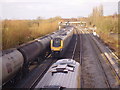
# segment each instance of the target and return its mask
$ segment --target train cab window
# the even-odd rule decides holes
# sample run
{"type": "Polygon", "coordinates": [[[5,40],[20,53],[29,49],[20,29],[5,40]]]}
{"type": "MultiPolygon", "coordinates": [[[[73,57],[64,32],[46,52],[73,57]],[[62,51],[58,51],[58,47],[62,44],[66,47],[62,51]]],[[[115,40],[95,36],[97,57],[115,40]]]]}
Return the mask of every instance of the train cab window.
{"type": "Polygon", "coordinates": [[[61,45],[61,38],[55,38],[53,41],[53,46],[56,47],[60,47],[61,45]]]}

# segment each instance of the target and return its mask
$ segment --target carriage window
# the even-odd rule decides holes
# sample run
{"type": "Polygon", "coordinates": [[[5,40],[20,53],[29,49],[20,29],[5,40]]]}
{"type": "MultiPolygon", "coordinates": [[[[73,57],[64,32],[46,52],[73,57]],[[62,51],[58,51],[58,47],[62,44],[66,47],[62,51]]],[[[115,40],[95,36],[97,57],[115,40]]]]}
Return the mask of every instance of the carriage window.
{"type": "Polygon", "coordinates": [[[61,39],[59,38],[55,38],[53,41],[53,46],[56,47],[60,47],[61,45],[61,39]]]}

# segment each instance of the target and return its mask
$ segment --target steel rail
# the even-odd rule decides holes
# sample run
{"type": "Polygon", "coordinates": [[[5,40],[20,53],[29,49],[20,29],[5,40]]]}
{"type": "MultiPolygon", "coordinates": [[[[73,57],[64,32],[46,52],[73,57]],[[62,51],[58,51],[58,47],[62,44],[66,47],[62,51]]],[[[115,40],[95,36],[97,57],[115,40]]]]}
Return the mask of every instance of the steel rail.
{"type": "MultiPolygon", "coordinates": [[[[115,68],[113,66],[108,57],[108,55],[107,57],[105,53],[103,54],[107,61],[109,62],[109,66],[113,72],[117,79],[119,83],[119,87],[120,85],[120,80],[119,71],[117,72],[115,68]]],[[[103,53],[103,52],[99,46],[98,46],[96,42],[93,38],[91,34],[90,36],[95,43],[101,53],[103,53]]],[[[118,68],[119,70],[119,65],[118,68]]],[[[116,59],[117,61],[117,58],[116,59]]]]}
{"type": "MultiPolygon", "coordinates": [[[[77,45],[78,36],[76,35],[76,39],[75,42],[76,40],[75,45],[72,53],[72,57],[70,58],[74,59],[76,49],[77,45]]],[[[77,30],[76,29],[76,33],[77,35],[78,34],[77,30]]]]}
{"type": "Polygon", "coordinates": [[[83,52],[83,43],[82,32],[83,31],[79,30],[79,35],[80,33],[82,34],[80,35],[79,36],[80,40],[80,57],[79,55],[80,61],[80,67],[81,71],[80,76],[81,84],[80,82],[80,87],[83,88],[83,86],[84,82],[82,76],[83,78],[82,73],[82,66],[83,62],[82,64],[83,54],[82,56],[83,52]]]}
{"type": "MultiPolygon", "coordinates": [[[[96,55],[96,57],[100,66],[101,67],[104,78],[105,82],[107,86],[107,88],[111,88],[111,85],[108,79],[107,75],[103,66],[100,58],[97,53],[98,53],[99,50],[101,52],[96,44],[92,38],[90,40],[90,36],[88,39],[89,39],[92,47],[96,55]]],[[[84,33],[86,32],[81,31],[84,33]]],[[[87,36],[86,35],[86,37],[87,37],[87,36]]]]}

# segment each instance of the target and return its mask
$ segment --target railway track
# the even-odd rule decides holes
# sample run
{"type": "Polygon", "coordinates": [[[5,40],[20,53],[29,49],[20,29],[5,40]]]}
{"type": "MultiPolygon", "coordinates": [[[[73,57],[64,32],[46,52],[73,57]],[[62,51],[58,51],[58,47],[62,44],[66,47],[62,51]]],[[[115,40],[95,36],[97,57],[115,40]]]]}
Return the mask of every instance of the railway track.
{"type": "MultiPolygon", "coordinates": [[[[117,60],[119,60],[118,57],[116,55],[114,55],[114,53],[112,51],[110,51],[108,47],[105,49],[108,50],[108,54],[106,53],[103,54],[103,56],[106,61],[107,62],[109,63],[109,67],[111,69],[111,71],[114,75],[119,85],[120,88],[120,75],[119,75],[119,70],[118,70],[119,68],[117,60]],[[112,58],[113,60],[112,61],[110,57],[112,55],[112,58]],[[115,65],[114,66],[112,62],[114,62],[115,65]],[[108,56],[109,55],[109,56],[108,56]]],[[[98,46],[98,43],[96,43],[96,41],[91,34],[90,37],[93,38],[94,43],[95,42],[96,45],[100,52],[103,53],[102,49],[100,48],[100,46],[98,46]]],[[[106,51],[107,52],[107,51],[106,51]]]]}
{"type": "Polygon", "coordinates": [[[82,71],[82,62],[83,54],[82,56],[83,52],[83,43],[82,34],[80,30],[79,31],[77,27],[76,30],[76,38],[75,42],[76,40],[73,51],[72,58],[73,59],[78,62],[80,63],[80,72],[81,70],[80,75],[80,79],[81,83],[80,84],[80,88],[82,88],[83,84],[82,75],[81,71],[82,73],[81,69],[82,71]]]}
{"type": "MultiPolygon", "coordinates": [[[[67,51],[65,52],[70,54],[65,56],[67,57],[65,58],[71,58],[80,63],[80,72],[82,69],[81,70],[82,66],[82,62],[83,54],[82,56],[83,52],[83,45],[82,41],[83,43],[82,35],[81,31],[76,28],[75,33],[73,36],[73,40],[71,40],[70,44],[67,51]]],[[[80,82],[80,87],[81,89],[83,85],[82,74],[82,73],[80,73],[80,77],[81,83],[80,82]]]]}
{"type": "MultiPolygon", "coordinates": [[[[102,71],[106,85],[107,85],[107,88],[111,88],[111,86],[109,82],[109,80],[107,76],[106,71],[105,71],[101,61],[98,55],[96,50],[98,49],[96,48],[97,49],[93,51],[96,51],[96,56],[99,64],[102,70],[102,71]]],[[[95,46],[92,42],[94,42],[92,40],[88,39],[91,41],[92,41],[91,44],[92,44],[93,48],[95,48],[95,46]]]]}
{"type": "MultiPolygon", "coordinates": [[[[107,47],[103,48],[102,45],[100,45],[98,41],[95,40],[98,38],[94,39],[96,38],[92,37],[92,35],[90,35],[93,39],[93,40],[97,43],[95,44],[100,46],[98,47],[101,52],[104,52],[105,49],[107,53],[104,54],[104,56],[107,62],[109,62],[109,67],[110,65],[111,71],[112,69],[117,79],[120,80],[119,70],[119,66],[118,62],[120,61],[118,57],[107,47]]],[[[119,80],[119,82],[120,82],[120,81],[119,80]]]]}
{"type": "MultiPolygon", "coordinates": [[[[72,57],[70,58],[75,59],[77,58],[76,53],[78,56],[79,52],[79,51],[76,49],[80,47],[78,47],[79,41],[78,34],[79,36],[79,34],[77,30],[76,31],[76,36],[74,48],[72,53],[72,57]]],[[[78,59],[79,59],[79,58],[78,57],[78,59]]]]}
{"type": "MultiPolygon", "coordinates": [[[[98,63],[102,70],[102,74],[104,78],[107,88],[110,88],[111,87],[106,73],[104,69],[100,59],[98,55],[97,52],[98,54],[97,50],[98,52],[98,49],[92,39],[89,39],[91,38],[86,36],[90,41],[92,48],[94,51],[96,55],[95,55],[98,61],[98,63]]],[[[83,30],[82,33],[84,33],[83,30]]]]}
{"type": "MultiPolygon", "coordinates": [[[[103,54],[104,58],[104,60],[100,58],[99,54],[97,53],[103,53],[100,48],[92,38],[92,37],[90,34],[89,36],[85,36],[89,38],[87,39],[89,39],[93,49],[96,55],[96,57],[98,61],[99,66],[101,67],[104,78],[106,85],[107,88],[112,88],[113,87],[111,81],[110,82],[110,77],[109,77],[107,72],[105,68],[105,65],[104,64],[106,63],[102,62],[106,60],[106,61],[110,63],[106,65],[111,69],[111,72],[113,72],[115,77],[117,76],[117,79],[119,79],[119,77],[115,71],[113,67],[107,57],[103,54]]],[[[83,31],[83,33],[84,33],[84,32],[83,31]]]]}
{"type": "Polygon", "coordinates": [[[47,55],[47,58],[36,68],[29,74],[28,73],[28,77],[27,77],[22,80],[20,80],[22,81],[18,83],[15,87],[16,88],[24,88],[31,89],[35,87],[36,85],[41,79],[47,71],[52,64],[57,60],[55,58],[54,60],[51,56],[51,55],[50,53],[48,57],[47,55]]]}
{"type": "Polygon", "coordinates": [[[80,62],[80,71],[81,69],[80,76],[80,81],[81,79],[80,87],[83,88],[82,85],[83,87],[84,82],[82,76],[83,78],[81,71],[82,73],[82,67],[83,55],[82,56],[83,52],[83,42],[82,33],[79,29],[79,33],[80,43],[79,47],[80,45],[80,54],[79,58],[80,62]]]}
{"type": "Polygon", "coordinates": [[[76,30],[75,30],[72,38],[68,46],[67,47],[67,48],[63,56],[61,57],[69,59],[68,58],[74,59],[76,56],[74,55],[76,55],[77,41],[78,41],[77,38],[76,30]]]}
{"type": "MultiPolygon", "coordinates": [[[[53,63],[56,59],[51,59],[53,58],[49,59],[48,59],[46,64],[42,65],[43,66],[39,68],[41,69],[37,71],[41,73],[37,74],[36,78],[34,80],[31,84],[30,87],[28,84],[29,87],[26,88],[30,88],[30,89],[35,87],[37,84],[41,79],[47,71],[49,68],[53,63]]],[[[25,87],[26,87],[26,86],[25,85],[25,87]]]]}

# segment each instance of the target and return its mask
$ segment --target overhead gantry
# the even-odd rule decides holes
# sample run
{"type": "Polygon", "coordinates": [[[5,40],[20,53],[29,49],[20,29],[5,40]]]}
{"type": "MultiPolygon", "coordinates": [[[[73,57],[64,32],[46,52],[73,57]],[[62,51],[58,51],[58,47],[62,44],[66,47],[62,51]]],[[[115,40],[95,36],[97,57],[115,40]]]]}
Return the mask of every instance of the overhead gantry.
{"type": "Polygon", "coordinates": [[[57,23],[59,24],[59,29],[61,29],[61,26],[65,26],[72,25],[81,25],[79,26],[83,25],[86,26],[86,22],[81,21],[77,21],[71,22],[72,21],[69,21],[65,22],[61,22],[57,23]]]}

